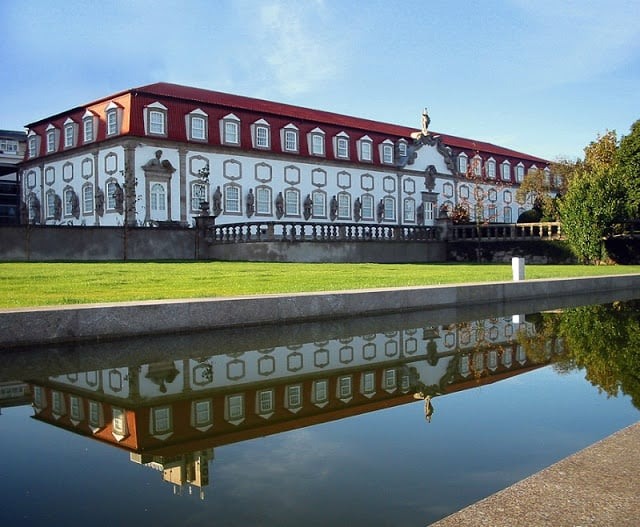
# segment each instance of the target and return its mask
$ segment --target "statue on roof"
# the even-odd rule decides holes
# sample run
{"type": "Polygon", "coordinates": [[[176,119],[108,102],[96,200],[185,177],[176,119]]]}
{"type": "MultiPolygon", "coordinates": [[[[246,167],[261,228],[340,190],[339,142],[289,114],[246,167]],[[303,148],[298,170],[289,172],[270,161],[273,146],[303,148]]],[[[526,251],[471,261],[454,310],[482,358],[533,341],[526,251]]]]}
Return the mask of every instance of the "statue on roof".
{"type": "Polygon", "coordinates": [[[411,136],[414,140],[418,141],[422,139],[423,137],[427,137],[428,133],[428,127],[431,120],[428,113],[426,106],[423,110],[421,118],[421,131],[412,133],[411,136]]]}

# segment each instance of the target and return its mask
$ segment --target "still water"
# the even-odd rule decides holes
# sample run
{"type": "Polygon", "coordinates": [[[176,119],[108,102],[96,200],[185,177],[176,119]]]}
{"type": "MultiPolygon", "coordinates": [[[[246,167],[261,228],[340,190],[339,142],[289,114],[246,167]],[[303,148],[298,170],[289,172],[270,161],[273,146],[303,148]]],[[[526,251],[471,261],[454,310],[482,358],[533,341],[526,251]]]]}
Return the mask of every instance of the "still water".
{"type": "Polygon", "coordinates": [[[544,305],[485,307],[479,310],[450,310],[259,329],[217,332],[0,353],[0,431],[2,503],[0,517],[2,525],[119,525],[322,526],[327,525],[424,526],[497,491],[638,420],[640,400],[640,302],[610,298],[607,304],[584,306],[585,299],[546,300],[544,305]]]}

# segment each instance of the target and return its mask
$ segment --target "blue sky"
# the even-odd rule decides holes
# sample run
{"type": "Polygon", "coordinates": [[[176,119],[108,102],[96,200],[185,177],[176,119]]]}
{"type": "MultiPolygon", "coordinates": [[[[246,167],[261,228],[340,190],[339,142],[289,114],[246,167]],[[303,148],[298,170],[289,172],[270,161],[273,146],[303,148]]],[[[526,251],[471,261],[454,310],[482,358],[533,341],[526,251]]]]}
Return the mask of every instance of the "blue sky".
{"type": "Polygon", "coordinates": [[[422,109],[428,107],[433,131],[483,140],[549,159],[582,157],[584,146],[608,130],[616,130],[619,136],[628,133],[632,123],[640,117],[640,3],[636,0],[493,0],[481,1],[303,0],[104,0],[96,1],[2,0],[0,4],[0,31],[4,43],[0,61],[0,129],[20,129],[29,123],[124,89],[164,81],[251,96],[419,128],[422,109]]]}

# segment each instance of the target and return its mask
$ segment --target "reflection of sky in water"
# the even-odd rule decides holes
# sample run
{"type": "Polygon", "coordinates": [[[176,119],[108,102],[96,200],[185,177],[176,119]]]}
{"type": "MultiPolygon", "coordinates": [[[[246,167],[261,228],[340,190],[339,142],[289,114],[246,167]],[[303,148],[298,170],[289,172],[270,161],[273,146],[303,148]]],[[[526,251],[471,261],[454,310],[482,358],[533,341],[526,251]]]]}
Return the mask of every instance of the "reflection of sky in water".
{"type": "MultiPolygon", "coordinates": [[[[488,385],[433,398],[434,412],[431,423],[426,423],[423,402],[419,401],[335,421],[215,448],[204,502],[183,489],[183,496],[173,496],[170,483],[163,482],[161,473],[130,461],[128,452],[29,418],[34,413],[30,407],[5,408],[0,416],[1,488],[3,495],[0,522],[7,525],[69,525],[104,524],[264,526],[367,525],[374,526],[425,525],[505,487],[640,419],[628,397],[609,398],[586,380],[584,370],[560,375],[551,367],[544,367],[488,385]]],[[[441,357],[439,367],[445,370],[447,362],[441,357]]],[[[178,390],[175,378],[168,389],[178,390]]]]}

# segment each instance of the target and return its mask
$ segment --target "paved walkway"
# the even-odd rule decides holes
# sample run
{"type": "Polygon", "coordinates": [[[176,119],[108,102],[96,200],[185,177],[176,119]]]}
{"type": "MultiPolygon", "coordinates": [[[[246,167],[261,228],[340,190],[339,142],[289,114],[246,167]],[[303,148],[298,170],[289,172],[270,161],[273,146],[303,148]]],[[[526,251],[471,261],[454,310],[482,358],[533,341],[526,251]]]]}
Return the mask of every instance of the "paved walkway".
{"type": "Polygon", "coordinates": [[[526,479],[515,484],[432,525],[431,527],[486,527],[543,527],[584,527],[588,526],[609,527],[640,527],[640,421],[526,479]]]}

